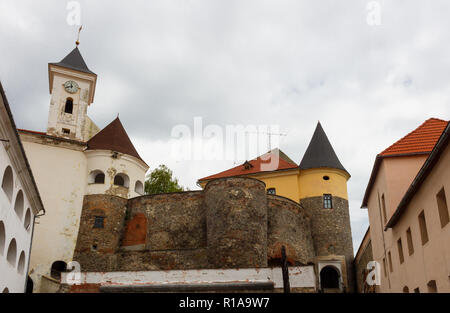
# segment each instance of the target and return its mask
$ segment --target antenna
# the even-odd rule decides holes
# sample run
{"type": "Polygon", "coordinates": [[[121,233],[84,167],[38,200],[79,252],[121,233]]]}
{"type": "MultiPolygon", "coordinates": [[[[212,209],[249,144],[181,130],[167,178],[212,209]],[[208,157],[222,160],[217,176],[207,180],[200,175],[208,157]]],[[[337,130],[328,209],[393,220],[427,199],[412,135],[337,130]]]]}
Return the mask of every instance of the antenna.
{"type": "Polygon", "coordinates": [[[274,136],[287,136],[287,134],[285,133],[274,133],[269,131],[267,132],[261,131],[257,131],[255,132],[245,132],[248,133],[255,133],[259,135],[260,134],[266,134],[268,137],[268,151],[270,151],[272,150],[271,141],[271,137],[274,136]]]}

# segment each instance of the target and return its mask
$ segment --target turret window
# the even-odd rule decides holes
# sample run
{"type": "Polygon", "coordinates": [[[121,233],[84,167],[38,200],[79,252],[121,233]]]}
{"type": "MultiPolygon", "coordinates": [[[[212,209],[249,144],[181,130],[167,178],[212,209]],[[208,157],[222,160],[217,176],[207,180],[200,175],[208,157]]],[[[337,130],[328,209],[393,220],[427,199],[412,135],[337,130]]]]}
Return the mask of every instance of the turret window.
{"type": "Polygon", "coordinates": [[[104,228],[104,217],[102,216],[95,216],[94,224],[94,228],[104,228]]]}
{"type": "Polygon", "coordinates": [[[270,188],[268,189],[267,190],[267,194],[272,195],[276,195],[276,189],[274,188],[270,188]]]}
{"type": "Polygon", "coordinates": [[[323,205],[324,209],[332,209],[332,195],[330,194],[324,194],[323,197],[323,205]]]}
{"type": "Polygon", "coordinates": [[[128,188],[129,186],[129,178],[126,174],[120,173],[121,174],[117,174],[114,178],[114,185],[119,186],[125,187],[128,188]]]}
{"type": "Polygon", "coordinates": [[[67,98],[66,101],[65,108],[64,112],[70,114],[74,113],[73,112],[73,99],[71,98],[67,98]]]}

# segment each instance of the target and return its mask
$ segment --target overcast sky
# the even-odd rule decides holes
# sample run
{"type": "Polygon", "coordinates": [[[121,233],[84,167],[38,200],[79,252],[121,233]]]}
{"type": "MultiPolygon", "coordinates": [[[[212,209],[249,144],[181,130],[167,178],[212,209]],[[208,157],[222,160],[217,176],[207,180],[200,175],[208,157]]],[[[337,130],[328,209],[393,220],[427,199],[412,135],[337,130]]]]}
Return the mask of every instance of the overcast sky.
{"type": "MultiPolygon", "coordinates": [[[[92,120],[102,129],[118,114],[141,156],[153,169],[160,164],[169,165],[184,186],[195,189],[197,179],[232,167],[237,163],[230,160],[207,161],[179,160],[172,157],[170,139],[172,128],[182,123],[192,128],[194,117],[202,117],[204,125],[278,125],[287,136],[280,137],[280,148],[296,162],[300,162],[318,121],[320,121],[342,163],[352,175],[349,184],[350,210],[355,251],[368,227],[367,212],[360,207],[376,154],[384,149],[431,117],[449,120],[450,113],[450,1],[422,1],[402,0],[380,1],[330,1],[196,0],[94,1],[80,1],[82,27],[80,50],[89,68],[99,75],[95,99],[88,112],[92,120]]],[[[18,127],[38,131],[46,131],[49,102],[47,63],[59,61],[73,49],[78,27],[67,24],[67,1],[0,0],[0,75],[18,127]]]]}

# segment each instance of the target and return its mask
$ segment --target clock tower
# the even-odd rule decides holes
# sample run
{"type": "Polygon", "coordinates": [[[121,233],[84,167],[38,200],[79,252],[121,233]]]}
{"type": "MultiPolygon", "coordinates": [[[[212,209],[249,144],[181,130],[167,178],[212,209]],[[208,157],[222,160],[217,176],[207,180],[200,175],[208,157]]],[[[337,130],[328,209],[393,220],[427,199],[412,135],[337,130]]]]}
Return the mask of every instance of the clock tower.
{"type": "Polygon", "coordinates": [[[77,46],[62,60],[58,63],[49,63],[48,67],[49,75],[49,89],[51,96],[47,130],[47,134],[50,135],[85,142],[98,132],[98,128],[90,119],[87,115],[87,109],[94,99],[97,75],[89,70],[77,46]]]}

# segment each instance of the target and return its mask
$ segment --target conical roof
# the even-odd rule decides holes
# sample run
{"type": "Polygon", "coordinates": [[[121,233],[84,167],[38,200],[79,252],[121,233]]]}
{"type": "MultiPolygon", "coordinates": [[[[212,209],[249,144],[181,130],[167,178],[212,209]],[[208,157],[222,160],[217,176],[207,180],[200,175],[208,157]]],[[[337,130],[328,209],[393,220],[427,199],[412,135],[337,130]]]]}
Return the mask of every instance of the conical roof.
{"type": "Polygon", "coordinates": [[[108,125],[93,137],[87,142],[87,150],[109,150],[118,152],[133,156],[145,163],[139,155],[127,134],[118,116],[117,118],[108,125]]]}
{"type": "Polygon", "coordinates": [[[342,170],[348,173],[339,160],[321,125],[319,121],[317,126],[307,149],[299,166],[301,170],[302,169],[323,168],[321,167],[333,168],[337,169],[342,170]]]}
{"type": "Polygon", "coordinates": [[[71,51],[65,58],[58,63],[51,63],[49,64],[59,66],[75,70],[82,72],[96,75],[95,73],[90,70],[89,69],[86,64],[77,46],[76,48],[71,51]]]}

